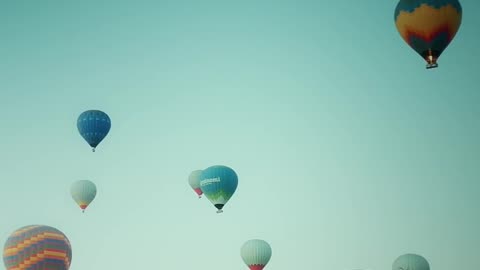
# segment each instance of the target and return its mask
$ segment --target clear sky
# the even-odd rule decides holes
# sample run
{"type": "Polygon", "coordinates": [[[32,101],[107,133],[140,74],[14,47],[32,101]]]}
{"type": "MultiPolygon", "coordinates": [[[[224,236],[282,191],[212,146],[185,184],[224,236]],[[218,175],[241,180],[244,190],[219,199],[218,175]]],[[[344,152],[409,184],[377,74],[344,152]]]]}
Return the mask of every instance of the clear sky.
{"type": "Polygon", "coordinates": [[[479,269],[480,187],[480,96],[478,82],[480,1],[462,0],[463,23],[456,37],[439,60],[439,69],[425,70],[425,62],[402,40],[394,25],[393,14],[397,1],[358,0],[340,1],[273,1],[253,0],[231,1],[98,1],[46,1],[0,0],[0,202],[3,212],[0,221],[0,239],[3,244],[11,232],[24,225],[41,224],[57,227],[69,237],[73,250],[72,270],[138,269],[201,270],[247,269],[240,257],[240,247],[247,239],[258,238],[268,241],[274,252],[266,270],[317,269],[390,269],[393,261],[403,253],[419,253],[430,262],[432,270],[479,269]],[[205,197],[199,200],[186,182],[190,171],[218,164],[232,167],[239,176],[239,187],[220,215],[205,197]],[[76,129],[77,115],[90,108],[106,111],[113,121],[110,133],[93,154],[76,129]],[[70,184],[79,179],[90,179],[98,185],[98,196],[83,215],[69,195],[70,184]]]}

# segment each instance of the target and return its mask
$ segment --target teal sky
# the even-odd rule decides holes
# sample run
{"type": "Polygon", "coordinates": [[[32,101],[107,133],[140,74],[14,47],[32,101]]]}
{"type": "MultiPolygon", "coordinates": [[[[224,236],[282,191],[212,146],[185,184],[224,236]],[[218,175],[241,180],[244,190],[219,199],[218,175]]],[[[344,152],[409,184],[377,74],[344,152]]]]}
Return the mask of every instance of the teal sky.
{"type": "Polygon", "coordinates": [[[480,187],[480,96],[478,82],[480,1],[462,0],[463,22],[457,36],[439,60],[439,68],[426,71],[424,61],[400,38],[392,18],[397,1],[356,0],[344,1],[270,1],[254,0],[232,1],[48,1],[0,0],[0,163],[0,202],[3,212],[0,221],[1,246],[13,230],[29,224],[46,224],[62,230],[72,242],[73,256],[71,270],[130,269],[208,270],[247,269],[240,257],[240,245],[252,238],[264,239],[272,245],[273,256],[265,270],[318,269],[391,269],[392,262],[403,253],[419,253],[429,261],[432,270],[479,269],[480,187]],[[190,171],[218,164],[232,167],[239,176],[239,187],[220,215],[205,197],[199,200],[186,182],[190,171]],[[101,109],[113,119],[110,133],[94,154],[77,132],[76,118],[87,109],[101,109]],[[79,179],[90,179],[98,185],[98,196],[83,215],[69,195],[70,184],[79,179]]]}

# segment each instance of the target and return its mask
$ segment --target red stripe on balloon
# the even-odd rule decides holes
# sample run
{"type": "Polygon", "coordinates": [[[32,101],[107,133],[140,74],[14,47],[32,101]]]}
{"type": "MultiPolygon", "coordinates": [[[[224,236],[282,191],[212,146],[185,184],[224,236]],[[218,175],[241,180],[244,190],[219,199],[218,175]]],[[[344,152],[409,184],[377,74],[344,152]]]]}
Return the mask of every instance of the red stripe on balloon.
{"type": "Polygon", "coordinates": [[[249,265],[250,270],[262,270],[265,266],[266,265],[249,265]]]}
{"type": "Polygon", "coordinates": [[[408,28],[406,32],[406,36],[409,43],[412,37],[419,38],[429,43],[436,39],[439,35],[443,33],[447,33],[447,39],[450,43],[453,37],[452,33],[449,31],[449,27],[447,23],[438,27],[433,31],[431,31],[429,35],[425,35],[421,33],[417,32],[413,29],[408,28]]]}

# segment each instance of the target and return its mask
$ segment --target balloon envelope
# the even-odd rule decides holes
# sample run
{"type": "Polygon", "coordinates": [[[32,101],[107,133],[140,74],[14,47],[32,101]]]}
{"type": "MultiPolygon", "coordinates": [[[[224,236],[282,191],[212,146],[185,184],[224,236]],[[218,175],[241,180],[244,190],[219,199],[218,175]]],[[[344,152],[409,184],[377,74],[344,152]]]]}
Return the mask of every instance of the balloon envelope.
{"type": "Polygon", "coordinates": [[[70,192],[73,199],[79,206],[82,210],[83,211],[87,208],[89,204],[93,201],[97,193],[96,186],[94,183],[88,180],[80,180],[75,182],[71,185],[71,187],[70,192]]]}
{"type": "Polygon", "coordinates": [[[430,267],[428,261],[423,257],[419,255],[415,254],[405,254],[400,256],[394,261],[394,262],[392,266],[392,270],[430,270],[430,267]]]}
{"type": "Polygon", "coordinates": [[[395,24],[401,36],[408,45],[427,61],[427,68],[433,68],[438,66],[437,60],[453,39],[455,36],[460,26],[462,18],[462,8],[458,0],[400,0],[396,8],[394,15],[395,24]]]}
{"type": "Polygon", "coordinates": [[[234,170],[226,166],[216,165],[218,166],[212,166],[202,171],[200,179],[200,187],[202,191],[205,195],[218,210],[218,213],[222,212],[222,209],[232,196],[236,190],[238,183],[238,177],[234,170]]]}
{"type": "Polygon", "coordinates": [[[108,115],[102,111],[96,110],[89,110],[84,112],[78,117],[77,122],[77,126],[78,130],[81,135],[87,142],[92,148],[92,151],[95,151],[95,149],[104,138],[106,137],[110,130],[111,126],[111,121],[108,115]]]}
{"type": "Polygon", "coordinates": [[[11,270],[31,269],[38,270],[68,270],[70,266],[72,258],[72,252],[70,243],[67,237],[60,231],[50,226],[38,225],[29,225],[21,228],[12,233],[7,240],[4,246],[3,258],[6,269],[11,270]]]}
{"type": "Polygon", "coordinates": [[[188,180],[189,184],[194,191],[198,196],[200,198],[203,193],[200,187],[200,179],[202,171],[203,170],[195,170],[190,173],[188,180]]]}
{"type": "Polygon", "coordinates": [[[242,259],[247,266],[252,270],[262,270],[267,264],[271,258],[272,252],[270,245],[266,241],[258,239],[253,239],[244,243],[241,249],[241,255],[242,259]]]}

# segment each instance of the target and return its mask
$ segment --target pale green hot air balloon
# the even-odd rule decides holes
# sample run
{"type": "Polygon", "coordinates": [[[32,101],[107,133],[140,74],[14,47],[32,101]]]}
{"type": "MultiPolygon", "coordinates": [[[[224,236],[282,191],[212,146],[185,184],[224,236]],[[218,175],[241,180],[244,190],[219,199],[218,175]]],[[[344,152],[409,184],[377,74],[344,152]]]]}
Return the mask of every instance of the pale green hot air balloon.
{"type": "Polygon", "coordinates": [[[270,260],[272,254],[272,250],[270,246],[266,241],[258,239],[253,239],[244,243],[241,249],[241,256],[245,264],[252,270],[262,270],[270,260]]]}
{"type": "Polygon", "coordinates": [[[73,199],[79,206],[82,210],[83,213],[88,206],[95,198],[97,192],[96,187],[94,183],[88,180],[80,180],[73,183],[70,190],[73,199]]]}
{"type": "Polygon", "coordinates": [[[394,261],[394,262],[392,266],[392,270],[430,270],[430,267],[428,261],[423,257],[419,255],[415,254],[405,254],[400,256],[394,261]]]}
{"type": "Polygon", "coordinates": [[[190,186],[194,191],[197,195],[199,199],[200,198],[203,193],[200,187],[200,179],[202,172],[202,170],[195,170],[190,173],[188,180],[190,186]]]}

